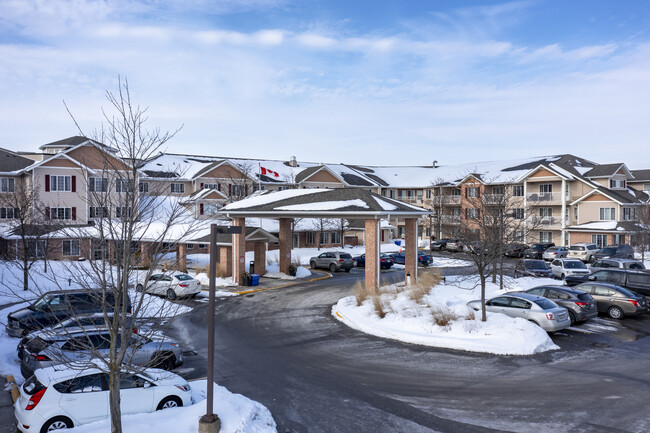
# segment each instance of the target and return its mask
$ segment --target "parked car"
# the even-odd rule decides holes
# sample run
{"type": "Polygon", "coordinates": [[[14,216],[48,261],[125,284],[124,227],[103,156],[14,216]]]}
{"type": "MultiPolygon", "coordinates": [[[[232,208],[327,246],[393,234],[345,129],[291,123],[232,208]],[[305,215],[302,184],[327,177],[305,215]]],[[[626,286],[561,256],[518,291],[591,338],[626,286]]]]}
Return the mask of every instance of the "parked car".
{"type": "MultiPolygon", "coordinates": [[[[87,327],[77,332],[52,332],[35,337],[24,346],[21,362],[21,374],[26,378],[30,377],[36,369],[52,366],[52,365],[87,362],[94,356],[107,357],[110,346],[110,333],[105,327],[87,327]]],[[[169,370],[183,364],[183,354],[180,344],[164,338],[156,339],[150,338],[137,334],[130,334],[125,359],[136,365],[151,367],[158,367],[169,370]]]]}
{"type": "Polygon", "coordinates": [[[578,275],[587,276],[590,272],[589,270],[582,261],[575,259],[556,259],[551,262],[550,267],[553,274],[556,278],[565,279],[566,276],[571,275],[578,275]]]}
{"type": "Polygon", "coordinates": [[[551,270],[548,266],[547,263],[542,260],[523,259],[518,262],[515,267],[514,272],[514,277],[516,278],[525,276],[540,277],[544,277],[551,278],[553,275],[551,270]]]}
{"type": "Polygon", "coordinates": [[[634,315],[643,314],[648,312],[648,306],[645,297],[632,292],[622,287],[613,284],[596,282],[591,281],[576,286],[575,289],[580,290],[592,296],[596,300],[598,312],[607,313],[611,318],[620,319],[627,315],[634,315]]]}
{"type": "Polygon", "coordinates": [[[589,294],[582,291],[569,288],[562,286],[540,286],[524,291],[527,293],[547,298],[568,310],[570,320],[572,324],[584,321],[597,316],[598,312],[595,299],[589,294]]]}
{"type": "MultiPolygon", "coordinates": [[[[431,264],[433,260],[432,260],[431,256],[428,255],[422,251],[418,250],[418,264],[423,266],[427,266],[431,264]]],[[[405,251],[402,252],[391,254],[391,256],[396,264],[405,264],[405,251]]]]}
{"type": "Polygon", "coordinates": [[[193,297],[201,292],[201,282],[187,274],[178,272],[170,273],[162,273],[153,273],[147,280],[145,275],[136,286],[136,291],[165,296],[170,300],[174,300],[181,297],[193,297]]]}
{"type": "Polygon", "coordinates": [[[613,269],[646,270],[645,265],[640,261],[632,259],[619,259],[614,258],[610,259],[598,259],[593,262],[588,268],[593,272],[597,270],[608,269],[613,269]]]}
{"type": "Polygon", "coordinates": [[[529,248],[524,251],[523,257],[527,259],[542,259],[545,250],[556,245],[553,243],[536,243],[529,248]]]}
{"type": "Polygon", "coordinates": [[[542,257],[544,260],[551,261],[561,258],[567,258],[568,248],[563,246],[553,246],[555,247],[550,247],[544,251],[542,257]]]}
{"type": "Polygon", "coordinates": [[[596,260],[602,259],[613,258],[634,259],[634,250],[631,246],[627,245],[613,245],[611,246],[607,246],[599,250],[594,256],[596,260]]]}
{"type": "Polygon", "coordinates": [[[436,250],[441,251],[446,249],[446,244],[451,241],[456,242],[459,240],[444,238],[431,243],[430,248],[431,251],[436,250]]]}
{"type": "MultiPolygon", "coordinates": [[[[55,366],[37,370],[19,389],[20,395],[15,404],[15,415],[20,431],[38,433],[71,428],[84,424],[109,418],[109,387],[107,374],[96,368],[87,368],[82,370],[72,369],[61,366],[55,366]]],[[[191,390],[187,381],[174,373],[156,369],[147,369],[137,372],[124,369],[120,385],[120,406],[123,415],[160,410],[173,407],[188,406],[192,404],[191,390]]]]}
{"type": "Polygon", "coordinates": [[[341,251],[331,251],[327,252],[324,252],[317,256],[310,259],[310,267],[313,269],[320,268],[329,269],[332,273],[342,269],[346,272],[349,272],[354,266],[354,262],[352,257],[349,253],[341,251]]]}
{"type": "Polygon", "coordinates": [[[564,279],[564,283],[568,286],[574,286],[585,282],[588,281],[588,275],[590,274],[574,274],[570,275],[566,275],[564,279]]]}
{"type": "Polygon", "coordinates": [[[452,252],[462,252],[464,251],[464,247],[461,241],[457,239],[450,239],[446,244],[446,250],[452,252]]]}
{"type": "MultiPolygon", "coordinates": [[[[510,293],[501,295],[486,301],[486,310],[491,312],[502,313],[511,317],[522,318],[530,321],[541,327],[548,332],[558,331],[569,327],[571,323],[567,309],[559,306],[550,300],[536,295],[525,293],[510,293]]],[[[470,301],[467,305],[475,311],[480,311],[481,307],[480,299],[475,301],[470,301]]]]}
{"type": "MultiPolygon", "coordinates": [[[[380,269],[388,269],[392,267],[394,263],[394,259],[389,255],[385,253],[380,253],[380,269]]],[[[359,267],[365,267],[365,254],[361,255],[353,258],[355,265],[359,267]]]]}
{"type": "Polygon", "coordinates": [[[529,245],[518,243],[512,243],[507,245],[504,254],[506,257],[515,258],[522,258],[525,250],[531,247],[527,246],[529,245]]]}
{"type": "Polygon", "coordinates": [[[606,270],[600,270],[594,272],[587,277],[589,281],[605,282],[617,285],[647,297],[650,297],[650,273],[640,271],[613,269],[606,270]]]}
{"type": "MultiPolygon", "coordinates": [[[[103,295],[101,290],[91,290],[80,289],[74,290],[52,291],[44,294],[30,305],[9,314],[7,318],[6,330],[9,336],[20,337],[32,331],[55,325],[73,316],[80,314],[102,313],[103,311],[112,312],[115,305],[115,294],[111,291],[107,291],[103,295]]],[[[131,311],[131,299],[127,296],[123,298],[128,311],[131,311]]]]}
{"type": "Polygon", "coordinates": [[[579,259],[585,262],[593,262],[595,254],[599,251],[598,245],[591,243],[578,243],[569,247],[567,258],[579,259]]]}

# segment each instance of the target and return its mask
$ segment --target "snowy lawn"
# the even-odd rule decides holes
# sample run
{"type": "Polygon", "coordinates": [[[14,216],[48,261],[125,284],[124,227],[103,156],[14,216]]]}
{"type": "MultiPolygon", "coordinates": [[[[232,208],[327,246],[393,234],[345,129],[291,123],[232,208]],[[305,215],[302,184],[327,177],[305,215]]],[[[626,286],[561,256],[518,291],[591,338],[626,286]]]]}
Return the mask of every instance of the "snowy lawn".
{"type": "MultiPolygon", "coordinates": [[[[469,351],[508,355],[527,355],[546,351],[559,349],[543,329],[528,321],[496,313],[489,313],[487,322],[480,322],[480,312],[474,314],[465,304],[471,300],[480,299],[480,286],[477,287],[477,277],[448,277],[445,284],[439,284],[430,289],[424,289],[424,293],[419,303],[414,300],[414,292],[394,285],[382,288],[380,298],[385,317],[380,319],[372,299],[368,298],[358,307],[355,295],[343,298],[331,308],[333,316],[354,329],[376,336],[422,345],[469,351]]],[[[544,284],[557,284],[557,280],[526,277],[518,279],[508,278],[505,292],[523,290],[544,284]]],[[[486,297],[488,299],[502,293],[497,285],[487,282],[486,297]]]]}

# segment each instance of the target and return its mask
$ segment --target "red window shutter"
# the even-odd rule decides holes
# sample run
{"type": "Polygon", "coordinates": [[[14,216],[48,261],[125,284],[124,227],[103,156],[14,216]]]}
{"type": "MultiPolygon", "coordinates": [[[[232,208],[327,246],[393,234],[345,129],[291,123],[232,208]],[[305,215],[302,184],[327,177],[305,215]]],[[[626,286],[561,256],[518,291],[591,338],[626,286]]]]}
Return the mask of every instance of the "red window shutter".
{"type": "Polygon", "coordinates": [[[72,220],[76,220],[76,209],[77,209],[76,207],[72,207],[71,213],[72,217],[72,220]]]}
{"type": "Polygon", "coordinates": [[[71,190],[72,192],[76,192],[76,176],[72,175],[74,176],[71,176],[71,190]]]}
{"type": "Polygon", "coordinates": [[[469,197],[468,190],[469,192],[469,188],[465,188],[465,197],[467,198],[469,197]]]}
{"type": "Polygon", "coordinates": [[[249,195],[248,194],[248,185],[245,185],[245,196],[249,195]]]}
{"type": "Polygon", "coordinates": [[[200,203],[200,215],[204,215],[204,204],[202,203],[200,203]]]}
{"type": "Polygon", "coordinates": [[[613,179],[610,179],[609,184],[610,182],[610,188],[613,188],[613,179]]]}
{"type": "Polygon", "coordinates": [[[221,184],[219,183],[217,184],[218,188],[218,191],[221,191],[221,184]]]}
{"type": "Polygon", "coordinates": [[[45,208],[46,219],[51,219],[50,208],[48,207],[45,208]]]}
{"type": "Polygon", "coordinates": [[[468,216],[468,208],[463,209],[465,210],[465,217],[467,220],[468,216]]]}
{"type": "Polygon", "coordinates": [[[482,210],[478,209],[477,208],[476,215],[477,213],[477,218],[480,218],[480,211],[482,210]]]}
{"type": "Polygon", "coordinates": [[[477,198],[480,198],[481,193],[480,188],[477,188],[477,198]]]}
{"type": "Polygon", "coordinates": [[[45,175],[45,192],[49,192],[50,190],[50,175],[45,175]]]}
{"type": "Polygon", "coordinates": [[[231,196],[232,194],[232,184],[229,184],[228,187],[229,187],[228,190],[228,195],[231,196]]]}
{"type": "Polygon", "coordinates": [[[200,189],[202,190],[204,187],[204,183],[200,183],[200,189]]]}

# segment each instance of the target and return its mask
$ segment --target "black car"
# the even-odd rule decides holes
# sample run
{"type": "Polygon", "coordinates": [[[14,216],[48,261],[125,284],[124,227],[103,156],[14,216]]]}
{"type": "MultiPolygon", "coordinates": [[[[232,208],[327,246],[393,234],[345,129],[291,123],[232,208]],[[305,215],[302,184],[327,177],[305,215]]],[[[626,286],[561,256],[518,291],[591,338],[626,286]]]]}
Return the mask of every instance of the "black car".
{"type": "Polygon", "coordinates": [[[601,249],[593,256],[595,260],[601,259],[614,258],[634,259],[634,251],[632,247],[628,245],[611,245],[613,246],[608,246],[601,249]]]}
{"type": "MultiPolygon", "coordinates": [[[[112,312],[115,305],[115,294],[108,290],[103,298],[101,290],[81,290],[74,290],[53,291],[44,294],[27,307],[8,314],[6,328],[8,335],[15,337],[21,337],[32,331],[52,326],[77,314],[87,314],[103,312],[102,302],[104,298],[106,312],[112,312]]],[[[131,301],[127,295],[125,299],[127,311],[131,312],[131,301]]]]}
{"type": "Polygon", "coordinates": [[[524,292],[544,297],[551,300],[561,306],[567,308],[572,324],[590,319],[597,316],[598,312],[595,299],[589,294],[582,291],[560,286],[539,286],[525,291],[524,292]]]}
{"type": "Polygon", "coordinates": [[[528,245],[519,243],[512,243],[507,245],[504,254],[506,257],[515,258],[522,258],[524,254],[524,251],[530,248],[528,245]]]}
{"type": "MultiPolygon", "coordinates": [[[[432,258],[428,255],[421,251],[418,251],[418,263],[423,266],[429,266],[432,262],[432,258]]],[[[390,255],[393,259],[395,264],[405,264],[405,253],[403,250],[402,252],[396,253],[390,255]]]]}
{"type": "Polygon", "coordinates": [[[527,259],[542,259],[544,251],[549,248],[556,245],[553,243],[537,243],[534,244],[523,252],[523,257],[527,259]]]}
{"type": "Polygon", "coordinates": [[[636,271],[617,269],[610,269],[606,270],[599,270],[594,272],[587,277],[589,281],[595,281],[614,284],[627,289],[644,296],[650,297],[650,273],[640,271],[636,271]]]}
{"type": "Polygon", "coordinates": [[[552,278],[553,274],[547,263],[543,260],[538,260],[524,259],[519,261],[515,267],[514,274],[514,278],[526,276],[539,277],[543,277],[552,278]]]}
{"type": "MultiPolygon", "coordinates": [[[[388,269],[393,266],[394,260],[391,256],[385,253],[380,253],[380,269],[388,269]]],[[[357,267],[365,267],[365,254],[361,255],[353,258],[354,261],[357,267]]]]}
{"type": "Polygon", "coordinates": [[[458,241],[454,239],[444,238],[431,243],[430,248],[431,251],[436,250],[442,251],[446,249],[447,242],[451,242],[458,241]]]}

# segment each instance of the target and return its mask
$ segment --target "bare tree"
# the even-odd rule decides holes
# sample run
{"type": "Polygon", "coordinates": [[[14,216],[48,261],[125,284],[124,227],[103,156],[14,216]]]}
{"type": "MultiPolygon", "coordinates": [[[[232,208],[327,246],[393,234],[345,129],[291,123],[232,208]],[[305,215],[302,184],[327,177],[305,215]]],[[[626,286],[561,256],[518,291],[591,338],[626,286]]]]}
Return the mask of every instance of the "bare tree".
{"type": "Polygon", "coordinates": [[[650,247],[650,204],[645,204],[636,208],[635,228],[632,234],[631,244],[641,251],[641,259],[645,262],[645,253],[650,247]]]}
{"type": "Polygon", "coordinates": [[[233,164],[234,168],[229,171],[228,181],[229,183],[228,191],[225,192],[231,202],[237,201],[243,199],[253,191],[253,173],[257,168],[252,162],[238,162],[233,164]]]}

